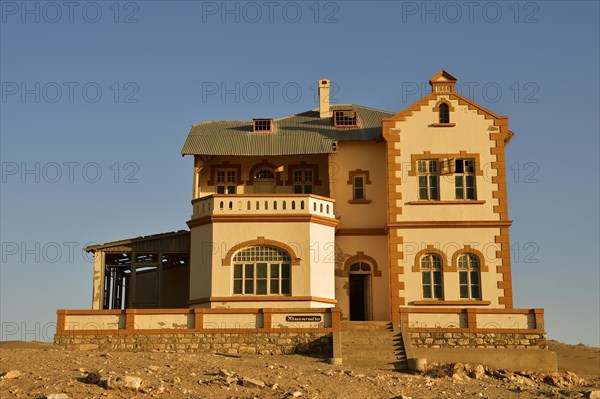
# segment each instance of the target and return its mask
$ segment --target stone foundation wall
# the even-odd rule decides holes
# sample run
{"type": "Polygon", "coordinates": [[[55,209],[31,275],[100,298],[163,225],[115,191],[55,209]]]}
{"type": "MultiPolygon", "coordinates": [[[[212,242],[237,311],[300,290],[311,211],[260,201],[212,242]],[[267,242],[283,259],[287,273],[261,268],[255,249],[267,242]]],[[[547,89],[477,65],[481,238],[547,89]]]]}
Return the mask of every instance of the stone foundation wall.
{"type": "Polygon", "coordinates": [[[292,333],[282,332],[260,333],[191,333],[119,334],[68,334],[55,336],[55,344],[71,350],[134,351],[163,351],[186,352],[218,352],[230,354],[292,354],[296,353],[320,355],[330,357],[332,356],[332,333],[292,333]]]}
{"type": "Polygon", "coordinates": [[[547,349],[547,341],[545,333],[523,333],[461,332],[440,332],[432,331],[430,332],[410,332],[410,336],[412,344],[415,348],[466,348],[511,349],[547,349]]]}

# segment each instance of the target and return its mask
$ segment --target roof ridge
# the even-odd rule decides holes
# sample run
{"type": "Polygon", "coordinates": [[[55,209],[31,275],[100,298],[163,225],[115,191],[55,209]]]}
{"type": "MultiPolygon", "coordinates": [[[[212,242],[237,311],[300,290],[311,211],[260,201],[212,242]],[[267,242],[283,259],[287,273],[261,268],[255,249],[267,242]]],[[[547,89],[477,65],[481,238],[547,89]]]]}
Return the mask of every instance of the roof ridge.
{"type": "Polygon", "coordinates": [[[229,120],[209,120],[207,121],[199,122],[191,125],[193,127],[210,124],[211,123],[250,123],[251,121],[230,120],[229,120]]]}
{"type": "MultiPolygon", "coordinates": [[[[192,128],[193,127],[210,124],[211,123],[243,123],[252,124],[254,120],[210,120],[201,122],[192,124],[192,128]]],[[[337,104],[330,104],[330,106],[335,107],[345,106],[358,107],[367,110],[386,113],[394,114],[395,112],[375,108],[357,104],[351,103],[343,103],[337,104]]],[[[283,120],[294,117],[298,117],[307,112],[318,112],[320,108],[315,108],[307,111],[303,111],[298,113],[287,115],[277,118],[271,118],[274,122],[283,120]]]]}
{"type": "Polygon", "coordinates": [[[392,111],[388,111],[376,108],[366,106],[358,104],[349,103],[347,104],[330,104],[333,106],[344,106],[349,105],[347,106],[359,107],[368,110],[393,114],[395,113],[392,111]]]}

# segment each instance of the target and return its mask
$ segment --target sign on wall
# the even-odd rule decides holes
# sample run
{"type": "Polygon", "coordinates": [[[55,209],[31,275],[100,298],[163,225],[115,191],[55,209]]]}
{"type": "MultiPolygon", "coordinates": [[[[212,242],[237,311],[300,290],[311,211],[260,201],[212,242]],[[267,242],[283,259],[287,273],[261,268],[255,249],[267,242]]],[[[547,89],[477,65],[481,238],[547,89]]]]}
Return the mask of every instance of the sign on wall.
{"type": "Polygon", "coordinates": [[[320,322],[322,321],[322,317],[318,315],[303,315],[301,316],[289,315],[287,316],[286,317],[286,322],[320,322]]]}

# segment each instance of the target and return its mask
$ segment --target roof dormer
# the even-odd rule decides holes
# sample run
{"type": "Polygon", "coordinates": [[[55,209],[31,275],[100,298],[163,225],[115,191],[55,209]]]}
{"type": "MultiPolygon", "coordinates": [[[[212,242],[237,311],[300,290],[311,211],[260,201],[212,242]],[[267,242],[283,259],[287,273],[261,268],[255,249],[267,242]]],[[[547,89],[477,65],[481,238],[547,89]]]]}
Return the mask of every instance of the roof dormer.
{"type": "Polygon", "coordinates": [[[273,120],[271,119],[260,118],[257,118],[253,119],[253,132],[272,132],[273,130],[273,120]]]}
{"type": "Polygon", "coordinates": [[[352,127],[358,127],[358,122],[357,111],[349,109],[350,110],[333,110],[333,122],[335,127],[345,128],[352,127]]]}
{"type": "Polygon", "coordinates": [[[454,92],[454,86],[457,81],[457,79],[450,74],[444,70],[442,70],[430,79],[429,83],[432,87],[432,93],[436,94],[441,93],[449,93],[454,92]]]}

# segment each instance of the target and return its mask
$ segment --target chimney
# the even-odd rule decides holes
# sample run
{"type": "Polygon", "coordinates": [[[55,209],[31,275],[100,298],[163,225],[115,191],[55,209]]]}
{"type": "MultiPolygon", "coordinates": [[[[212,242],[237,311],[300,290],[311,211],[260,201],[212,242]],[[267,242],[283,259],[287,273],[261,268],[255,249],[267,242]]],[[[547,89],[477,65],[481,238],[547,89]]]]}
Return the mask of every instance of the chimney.
{"type": "Polygon", "coordinates": [[[320,118],[325,118],[331,116],[330,107],[329,100],[330,102],[330,80],[325,78],[321,78],[318,83],[319,91],[319,108],[320,118]]]}

